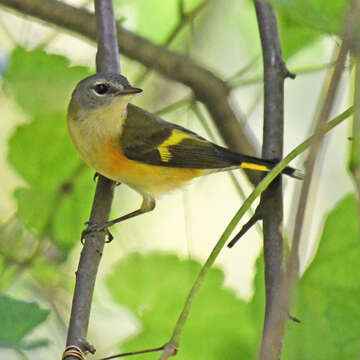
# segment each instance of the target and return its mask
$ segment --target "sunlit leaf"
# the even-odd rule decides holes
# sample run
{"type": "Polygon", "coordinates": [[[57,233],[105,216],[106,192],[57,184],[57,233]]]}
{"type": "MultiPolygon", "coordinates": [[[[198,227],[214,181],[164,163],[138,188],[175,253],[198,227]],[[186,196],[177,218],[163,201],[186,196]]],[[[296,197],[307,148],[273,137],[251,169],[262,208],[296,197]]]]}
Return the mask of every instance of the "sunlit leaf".
{"type": "Polygon", "coordinates": [[[49,314],[49,311],[41,309],[37,304],[33,302],[31,303],[17,300],[6,295],[0,295],[0,347],[14,348],[19,349],[28,349],[46,345],[47,341],[40,339],[31,341],[23,341],[24,337],[33,331],[37,326],[45,321],[49,314]]]}
{"type": "MultiPolygon", "coordinates": [[[[144,256],[137,254],[133,254],[118,264],[108,281],[109,288],[115,301],[129,308],[139,318],[142,328],[139,334],[122,344],[122,348],[129,349],[138,349],[161,345],[168,341],[191,286],[200,270],[200,264],[192,260],[180,260],[175,256],[171,255],[153,254],[144,256]]],[[[224,275],[219,269],[212,269],[199,295],[194,302],[188,322],[184,329],[180,353],[181,359],[234,359],[240,356],[248,359],[253,350],[251,340],[252,329],[249,325],[249,314],[246,310],[247,306],[245,302],[237,298],[233,292],[223,286],[224,275]]],[[[148,355],[149,359],[157,359],[158,355],[148,355]]]]}
{"type": "Polygon", "coordinates": [[[43,50],[37,49],[30,51],[20,48],[15,48],[9,60],[9,67],[5,75],[5,84],[8,90],[17,102],[29,116],[41,114],[48,115],[49,112],[56,112],[65,113],[72,91],[79,79],[83,78],[89,74],[88,69],[84,67],[70,67],[69,60],[62,56],[46,54],[43,50]]]}
{"type": "Polygon", "coordinates": [[[50,55],[41,50],[27,51],[23,49],[16,49],[10,59],[10,67],[5,79],[8,91],[12,93],[15,100],[30,118],[30,122],[18,127],[9,142],[9,160],[16,170],[27,183],[27,187],[16,189],[15,194],[18,201],[18,216],[29,229],[36,230],[40,237],[45,236],[50,236],[60,248],[66,252],[77,242],[84,222],[88,216],[91,199],[94,189],[94,184],[91,179],[91,170],[82,162],[69,138],[66,126],[66,108],[75,84],[88,73],[87,69],[79,67],[70,68],[67,58],[56,55],[50,55]]]}
{"type": "Polygon", "coordinates": [[[313,262],[301,280],[293,310],[294,314],[302,320],[301,324],[289,324],[287,338],[285,342],[284,354],[286,359],[357,359],[360,352],[360,324],[358,320],[360,316],[360,279],[359,275],[360,249],[359,245],[360,241],[359,220],[355,196],[351,195],[342,199],[329,214],[326,220],[320,242],[318,252],[313,262]]]}
{"type": "Polygon", "coordinates": [[[343,23],[343,18],[348,5],[348,2],[344,0],[333,0],[329,1],[319,0],[266,0],[280,10],[287,14],[287,16],[308,27],[328,33],[337,34],[341,34],[343,23]]]}

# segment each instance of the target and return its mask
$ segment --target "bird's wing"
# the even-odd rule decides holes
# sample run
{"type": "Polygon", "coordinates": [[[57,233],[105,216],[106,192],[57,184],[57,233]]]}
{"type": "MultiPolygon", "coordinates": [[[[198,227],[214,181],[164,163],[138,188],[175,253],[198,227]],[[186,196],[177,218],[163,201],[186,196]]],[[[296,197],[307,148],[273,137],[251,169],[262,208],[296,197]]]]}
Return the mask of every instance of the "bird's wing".
{"type": "Polygon", "coordinates": [[[211,143],[198,135],[182,127],[169,123],[154,115],[132,105],[129,105],[127,118],[124,124],[120,142],[124,154],[127,158],[152,165],[182,168],[208,169],[225,168],[241,163],[241,161],[236,154],[226,149],[211,143]]]}

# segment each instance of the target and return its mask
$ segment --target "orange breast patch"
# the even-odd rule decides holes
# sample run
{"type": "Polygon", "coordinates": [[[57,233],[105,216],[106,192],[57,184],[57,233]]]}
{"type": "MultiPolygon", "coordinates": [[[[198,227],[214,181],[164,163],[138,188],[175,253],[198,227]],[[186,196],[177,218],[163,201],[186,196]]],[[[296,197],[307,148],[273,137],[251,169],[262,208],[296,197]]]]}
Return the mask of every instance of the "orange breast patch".
{"type": "Polygon", "coordinates": [[[122,182],[132,187],[136,190],[147,193],[154,197],[162,194],[182,186],[187,182],[194,178],[204,174],[204,170],[200,169],[190,169],[155,166],[128,159],[122,152],[120,147],[117,142],[113,141],[97,148],[98,171],[104,175],[116,181],[122,182]]]}

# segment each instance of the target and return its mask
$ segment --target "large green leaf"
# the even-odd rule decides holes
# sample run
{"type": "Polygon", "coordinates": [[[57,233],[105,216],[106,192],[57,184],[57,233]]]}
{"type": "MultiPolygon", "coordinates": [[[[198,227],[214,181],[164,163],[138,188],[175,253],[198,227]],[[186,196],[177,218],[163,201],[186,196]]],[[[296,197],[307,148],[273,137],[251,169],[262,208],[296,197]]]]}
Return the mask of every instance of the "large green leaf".
{"type": "MultiPolygon", "coordinates": [[[[292,14],[284,4],[269,0],[269,1],[274,7],[277,19],[281,42],[282,52],[283,57],[287,60],[298,52],[305,48],[314,44],[324,32],[319,30],[300,21],[292,14]]],[[[245,41],[250,58],[261,53],[257,19],[255,15],[254,2],[253,0],[242,2],[241,6],[234,6],[233,14],[241,32],[241,36],[245,41]]],[[[314,53],[314,59],[307,59],[311,62],[318,62],[316,55],[314,53]]],[[[234,20],[232,17],[231,19],[232,23],[234,20]]]]}
{"type": "Polygon", "coordinates": [[[331,359],[343,360],[358,359],[360,352],[360,302],[360,278],[359,274],[360,254],[360,242],[359,219],[355,196],[349,195],[344,198],[329,214],[326,220],[320,242],[318,252],[312,264],[307,270],[301,280],[293,309],[294,314],[300,318],[303,323],[293,326],[289,326],[285,344],[284,359],[297,359],[301,360],[314,359],[320,360],[331,359]]]}
{"type": "Polygon", "coordinates": [[[30,333],[40,324],[45,321],[49,314],[49,310],[43,310],[34,302],[30,303],[14,299],[6,295],[0,295],[0,347],[20,349],[29,349],[46,345],[47,341],[40,339],[31,341],[24,341],[24,337],[30,333]]]}
{"type": "Polygon", "coordinates": [[[48,112],[60,112],[62,115],[65,111],[73,89],[78,81],[89,74],[88,68],[82,67],[71,67],[68,59],[62,56],[48,54],[42,50],[38,49],[28,51],[22,48],[15,48],[9,60],[9,67],[5,75],[5,79],[7,88],[11,93],[16,101],[30,117],[39,114],[48,114],[48,112]]]}
{"type": "MultiPolygon", "coordinates": [[[[314,359],[318,360],[333,359],[342,360],[357,359],[360,352],[360,324],[357,320],[360,316],[360,280],[358,268],[360,261],[360,242],[359,221],[355,196],[351,195],[344,198],[329,214],[326,219],[318,250],[313,262],[300,280],[298,288],[294,298],[291,314],[301,320],[300,324],[288,320],[283,355],[283,360],[307,360],[314,359]]],[[[250,306],[250,312],[253,317],[254,335],[257,339],[257,344],[260,344],[261,336],[261,325],[263,321],[265,305],[264,290],[264,269],[262,255],[257,262],[257,270],[255,280],[255,294],[250,306]]]]}
{"type": "Polygon", "coordinates": [[[265,0],[272,4],[278,9],[286,14],[289,18],[293,19],[307,27],[333,34],[341,34],[343,23],[343,18],[348,5],[348,1],[342,0],[274,0],[265,0]]]}
{"type": "Polygon", "coordinates": [[[94,188],[94,184],[91,180],[91,171],[82,162],[70,140],[66,127],[66,107],[75,84],[82,78],[88,74],[88,70],[81,67],[70,68],[67,58],[56,55],[50,55],[41,50],[27,51],[23,49],[15,49],[10,59],[10,67],[5,79],[7,87],[16,101],[30,119],[30,122],[17,128],[9,143],[9,159],[16,170],[26,181],[28,186],[24,188],[18,188],[15,193],[18,203],[18,216],[29,228],[35,230],[42,236],[50,236],[61,249],[67,251],[75,244],[79,237],[80,232],[87,217],[94,188]],[[62,186],[70,182],[71,186],[62,186]]]}
{"type": "Polygon", "coordinates": [[[314,29],[298,22],[285,11],[283,11],[280,9],[277,16],[279,25],[282,50],[283,57],[287,59],[296,53],[317,40],[322,33],[318,30],[314,29]]]}
{"type": "MultiPolygon", "coordinates": [[[[135,337],[126,341],[121,347],[127,350],[141,349],[164,344],[169,338],[190,289],[201,267],[198,262],[191,260],[179,260],[176,256],[160,254],[141,255],[133,254],[119,263],[108,280],[108,285],[115,301],[131,309],[141,322],[142,329],[135,337]]],[[[234,293],[223,285],[224,275],[219,269],[212,269],[205,283],[193,305],[188,322],[184,329],[179,358],[184,359],[234,359],[240,356],[248,359],[253,350],[253,344],[251,340],[253,331],[251,327],[246,303],[236,297],[234,293]]],[[[158,355],[148,355],[148,359],[157,359],[158,355]]]]}
{"type": "MultiPolygon", "coordinates": [[[[357,320],[360,316],[360,279],[358,269],[360,261],[360,250],[359,246],[360,234],[356,200],[354,196],[346,196],[327,217],[318,252],[313,262],[299,282],[299,286],[292,309],[291,314],[302,319],[300,324],[288,321],[283,358],[304,360],[317,359],[356,359],[360,351],[360,324],[357,320]]],[[[181,261],[174,256],[155,254],[145,256],[134,254],[119,263],[107,282],[115,300],[130,309],[139,317],[142,327],[140,333],[123,344],[124,350],[133,350],[159,345],[167,341],[190,288],[200,268],[200,264],[193,261],[181,261]]],[[[238,299],[229,291],[222,287],[223,276],[219,270],[213,269],[195,301],[187,324],[184,330],[180,355],[182,359],[211,358],[222,358],[231,359],[240,357],[248,359],[256,359],[260,343],[265,306],[263,264],[263,259],[261,255],[257,262],[257,271],[255,279],[255,295],[249,305],[238,299]]]]}
{"type": "Polygon", "coordinates": [[[0,225],[0,294],[2,289],[8,287],[12,281],[17,269],[20,264],[26,263],[33,253],[39,239],[31,233],[15,216],[6,223],[0,225]]]}

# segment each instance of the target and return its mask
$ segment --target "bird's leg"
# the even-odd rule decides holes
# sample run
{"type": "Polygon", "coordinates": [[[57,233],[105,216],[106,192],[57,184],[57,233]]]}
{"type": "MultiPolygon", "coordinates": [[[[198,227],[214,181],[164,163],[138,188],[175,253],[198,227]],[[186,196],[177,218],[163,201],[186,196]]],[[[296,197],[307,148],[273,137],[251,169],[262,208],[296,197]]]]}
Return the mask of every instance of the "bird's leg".
{"type": "Polygon", "coordinates": [[[94,223],[86,222],[87,228],[82,232],[81,239],[83,240],[85,236],[91,232],[96,231],[105,231],[108,237],[108,242],[112,242],[113,236],[107,228],[115,224],[151,211],[155,208],[156,202],[152,197],[148,196],[143,196],[143,201],[139,209],[127,214],[112,220],[101,223],[94,223]]]}

